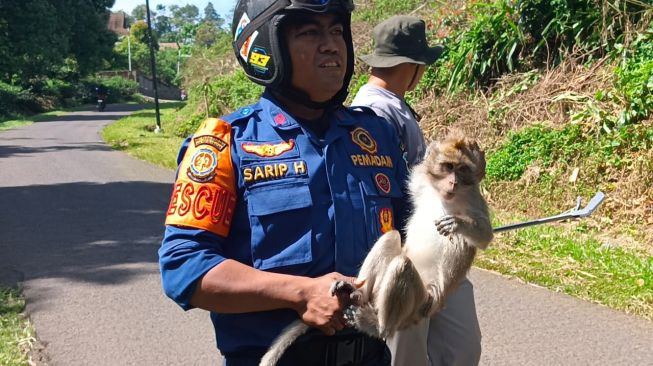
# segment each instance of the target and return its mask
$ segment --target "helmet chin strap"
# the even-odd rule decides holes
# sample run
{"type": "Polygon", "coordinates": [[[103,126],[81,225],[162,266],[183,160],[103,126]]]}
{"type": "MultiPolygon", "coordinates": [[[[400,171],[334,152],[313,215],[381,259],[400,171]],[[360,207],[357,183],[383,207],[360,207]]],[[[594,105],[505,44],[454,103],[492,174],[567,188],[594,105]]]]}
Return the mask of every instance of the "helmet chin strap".
{"type": "Polygon", "coordinates": [[[310,99],[310,98],[307,94],[296,89],[291,86],[285,86],[272,90],[286,98],[298,103],[308,108],[318,110],[330,109],[340,105],[344,102],[347,94],[345,89],[344,97],[342,96],[343,92],[342,89],[330,99],[323,102],[316,102],[310,99]]]}

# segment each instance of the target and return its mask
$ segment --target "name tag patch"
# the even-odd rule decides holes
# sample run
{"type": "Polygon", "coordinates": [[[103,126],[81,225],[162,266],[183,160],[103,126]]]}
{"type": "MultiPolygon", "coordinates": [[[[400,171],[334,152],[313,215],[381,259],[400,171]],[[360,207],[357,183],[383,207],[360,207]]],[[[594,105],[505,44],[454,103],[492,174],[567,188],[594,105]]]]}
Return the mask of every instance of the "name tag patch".
{"type": "Polygon", "coordinates": [[[355,154],[357,155],[351,155],[350,157],[354,166],[373,167],[380,167],[393,168],[393,162],[390,156],[384,155],[355,154]]]}
{"type": "Polygon", "coordinates": [[[245,183],[249,185],[264,181],[278,180],[281,179],[295,177],[307,176],[307,166],[305,161],[301,160],[295,161],[258,164],[250,165],[242,168],[242,175],[245,183]]]}

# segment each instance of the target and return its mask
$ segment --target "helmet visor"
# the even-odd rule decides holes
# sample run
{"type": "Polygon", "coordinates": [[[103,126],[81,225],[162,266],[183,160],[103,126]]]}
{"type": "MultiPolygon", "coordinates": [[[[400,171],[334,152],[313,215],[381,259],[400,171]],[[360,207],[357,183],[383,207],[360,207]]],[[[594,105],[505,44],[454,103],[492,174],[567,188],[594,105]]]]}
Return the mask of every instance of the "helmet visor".
{"type": "Polygon", "coordinates": [[[338,4],[344,8],[347,12],[351,12],[355,9],[354,0],[286,0],[291,4],[285,8],[288,9],[299,9],[312,11],[317,12],[324,12],[328,10],[330,6],[336,5],[338,4]]]}

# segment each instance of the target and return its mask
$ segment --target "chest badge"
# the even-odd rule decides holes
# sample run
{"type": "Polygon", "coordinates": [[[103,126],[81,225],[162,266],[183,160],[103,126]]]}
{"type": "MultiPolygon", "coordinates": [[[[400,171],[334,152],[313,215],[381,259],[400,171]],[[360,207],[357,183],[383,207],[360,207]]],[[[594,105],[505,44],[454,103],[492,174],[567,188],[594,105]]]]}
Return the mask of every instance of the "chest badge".
{"type": "Polygon", "coordinates": [[[362,150],[369,154],[377,154],[377,144],[375,140],[371,136],[368,131],[360,127],[359,127],[351,132],[352,140],[355,144],[359,146],[362,150]]]}
{"type": "Polygon", "coordinates": [[[266,144],[246,143],[242,143],[242,149],[246,152],[262,157],[275,157],[293,149],[295,145],[295,140],[292,139],[288,141],[275,144],[266,144]]]}
{"type": "Polygon", "coordinates": [[[391,209],[389,208],[382,208],[379,213],[379,219],[381,228],[381,232],[384,234],[394,229],[393,224],[393,214],[391,209]]]}
{"type": "Polygon", "coordinates": [[[388,176],[382,173],[379,173],[375,175],[374,179],[377,186],[384,194],[389,194],[391,190],[391,185],[388,176]]]}
{"type": "Polygon", "coordinates": [[[204,183],[212,180],[215,175],[215,171],[218,161],[217,155],[213,150],[206,148],[201,148],[196,151],[191,159],[191,162],[187,172],[188,177],[192,180],[200,183],[204,183]]]}

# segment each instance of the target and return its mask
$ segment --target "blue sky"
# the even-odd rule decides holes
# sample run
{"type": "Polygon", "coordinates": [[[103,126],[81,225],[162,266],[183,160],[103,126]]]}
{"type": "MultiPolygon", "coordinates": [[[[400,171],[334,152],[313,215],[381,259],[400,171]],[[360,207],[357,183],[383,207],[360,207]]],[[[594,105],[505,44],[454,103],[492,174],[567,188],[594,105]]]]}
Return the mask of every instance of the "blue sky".
{"type": "MultiPolygon", "coordinates": [[[[172,0],[149,0],[150,10],[154,10],[158,4],[166,5],[166,6],[174,4],[181,6],[188,4],[192,4],[198,7],[200,11],[200,15],[203,15],[203,11],[210,0],[188,0],[184,1],[172,0]]],[[[237,0],[211,0],[215,9],[223,18],[227,19],[227,15],[231,12],[237,0]]],[[[111,10],[115,11],[122,10],[130,14],[134,7],[141,4],[145,4],[145,0],[133,1],[135,0],[115,0],[115,3],[111,10]]]]}

